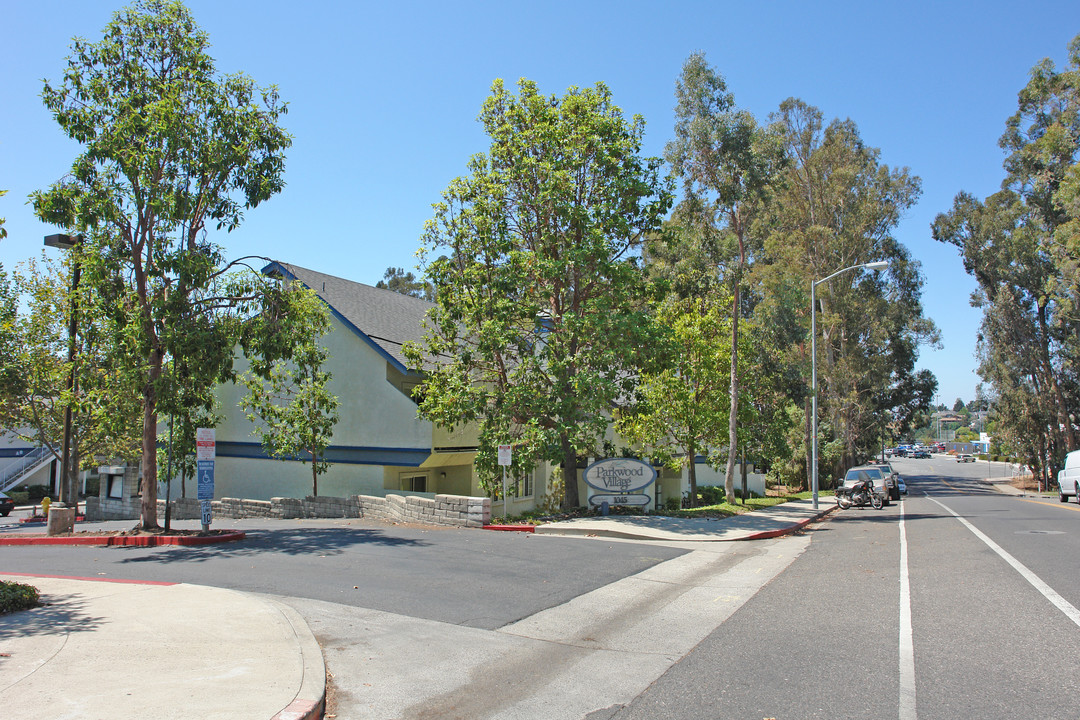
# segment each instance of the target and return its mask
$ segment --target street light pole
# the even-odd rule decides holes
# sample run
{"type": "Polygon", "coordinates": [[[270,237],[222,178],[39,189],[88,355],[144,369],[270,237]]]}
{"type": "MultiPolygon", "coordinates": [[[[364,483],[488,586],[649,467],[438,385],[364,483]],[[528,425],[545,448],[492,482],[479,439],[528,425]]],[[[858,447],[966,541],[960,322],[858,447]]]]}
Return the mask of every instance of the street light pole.
{"type": "Polygon", "coordinates": [[[888,268],[888,261],[877,261],[855,265],[841,269],[822,279],[811,282],[811,326],[812,346],[811,350],[812,358],[812,384],[811,388],[812,402],[812,465],[811,469],[812,483],[812,503],[813,509],[817,510],[819,506],[818,455],[818,435],[817,420],[818,416],[817,389],[816,352],[816,287],[847,271],[863,268],[878,271],[888,268]]]}
{"type": "MultiPolygon", "coordinates": [[[[77,515],[78,497],[74,475],[72,445],[72,418],[74,398],[77,388],[76,361],[76,341],[78,325],[77,311],[78,313],[77,294],[81,268],[77,256],[73,254],[72,261],[71,305],[69,324],[68,360],[70,367],[69,387],[70,397],[65,410],[62,441],[61,476],[59,491],[59,501],[66,507],[75,508],[77,515]]],[[[73,249],[81,242],[82,237],[63,234],[55,234],[44,237],[45,246],[67,249],[73,249]]]]}

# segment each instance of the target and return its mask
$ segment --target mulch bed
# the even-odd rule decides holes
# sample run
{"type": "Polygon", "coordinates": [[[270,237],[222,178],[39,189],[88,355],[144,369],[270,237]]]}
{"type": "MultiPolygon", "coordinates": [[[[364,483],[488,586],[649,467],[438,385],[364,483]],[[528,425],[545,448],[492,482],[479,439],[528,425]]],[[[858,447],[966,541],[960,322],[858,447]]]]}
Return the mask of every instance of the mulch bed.
{"type": "Polygon", "coordinates": [[[50,536],[43,533],[21,533],[0,538],[0,545],[84,545],[117,546],[200,545],[241,540],[247,536],[243,531],[231,530],[211,530],[205,533],[200,530],[178,529],[173,528],[166,532],[163,528],[147,529],[137,527],[127,530],[101,531],[78,531],[67,534],[50,536]]]}

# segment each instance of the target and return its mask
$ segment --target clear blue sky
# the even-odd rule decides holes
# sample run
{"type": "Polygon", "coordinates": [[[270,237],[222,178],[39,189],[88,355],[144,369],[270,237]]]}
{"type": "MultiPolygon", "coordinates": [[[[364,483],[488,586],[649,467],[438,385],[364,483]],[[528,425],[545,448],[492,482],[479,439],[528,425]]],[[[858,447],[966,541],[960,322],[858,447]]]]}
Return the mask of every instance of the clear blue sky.
{"type": "MultiPolygon", "coordinates": [[[[763,119],[786,98],[796,96],[821,109],[827,118],[852,118],[867,144],[881,149],[885,164],[908,167],[924,181],[922,198],[896,232],[924,268],[924,310],[942,329],[943,350],[923,349],[919,364],[937,374],[940,402],[972,399],[977,381],[973,353],[980,314],[968,306],[973,285],[954,250],[931,240],[928,226],[962,188],[982,198],[998,189],[1002,174],[998,139],[1032,66],[1047,56],[1062,66],[1068,41],[1080,31],[1080,1],[1012,2],[673,2],[558,0],[541,3],[483,2],[284,2],[280,0],[189,0],[188,5],[211,41],[220,72],[244,71],[262,85],[276,84],[291,107],[284,123],[296,139],[288,156],[285,192],[249,213],[244,226],[221,240],[230,256],[264,255],[373,285],[389,266],[413,267],[423,224],[449,181],[465,172],[469,156],[487,147],[476,117],[494,79],[531,78],[548,94],[604,81],[626,114],[642,114],[647,122],[645,151],[658,156],[673,132],[674,82],[687,55],[699,50],[723,73],[738,104],[763,119]]],[[[7,269],[42,251],[42,237],[58,229],[36,222],[24,199],[64,175],[79,149],[63,135],[40,102],[41,79],[59,80],[73,35],[95,40],[121,2],[40,0],[5,3],[0,13],[0,187],[11,191],[0,202],[10,236],[0,243],[0,260],[7,269]]]]}

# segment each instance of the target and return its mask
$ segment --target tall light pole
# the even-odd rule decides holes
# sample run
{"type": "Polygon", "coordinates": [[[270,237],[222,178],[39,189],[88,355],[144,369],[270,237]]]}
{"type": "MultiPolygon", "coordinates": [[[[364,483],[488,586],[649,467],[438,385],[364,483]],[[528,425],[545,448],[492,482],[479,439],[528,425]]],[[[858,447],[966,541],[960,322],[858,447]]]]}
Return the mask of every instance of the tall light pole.
{"type": "Polygon", "coordinates": [[[888,261],[877,261],[855,265],[841,269],[826,277],[811,283],[811,306],[812,370],[812,466],[811,470],[813,509],[818,509],[819,503],[818,458],[818,435],[817,420],[818,414],[817,391],[816,356],[816,287],[847,271],[863,268],[878,271],[888,268],[888,261]]]}
{"type": "MultiPolygon", "coordinates": [[[[72,450],[72,407],[77,387],[76,370],[76,341],[78,325],[78,314],[77,293],[80,276],[80,266],[77,255],[73,255],[72,260],[71,305],[69,324],[68,360],[70,367],[69,387],[70,397],[65,410],[63,430],[61,467],[61,477],[59,491],[59,501],[67,507],[75,508],[77,513],[78,497],[74,474],[72,450]]],[[[44,237],[45,246],[67,249],[73,249],[81,242],[82,237],[63,234],[54,234],[44,237]]]]}

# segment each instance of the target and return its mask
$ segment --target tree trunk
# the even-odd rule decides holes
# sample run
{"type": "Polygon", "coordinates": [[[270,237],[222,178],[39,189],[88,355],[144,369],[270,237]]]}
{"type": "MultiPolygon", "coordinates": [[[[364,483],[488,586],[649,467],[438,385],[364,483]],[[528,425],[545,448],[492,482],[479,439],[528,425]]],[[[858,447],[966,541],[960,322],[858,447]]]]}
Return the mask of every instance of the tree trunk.
{"type": "Polygon", "coordinates": [[[158,418],[156,410],[156,400],[157,396],[156,383],[161,374],[163,359],[161,352],[156,349],[150,351],[150,365],[148,379],[144,389],[143,410],[142,453],[141,468],[142,478],[141,525],[143,529],[155,529],[159,527],[157,521],[157,430],[158,418]]]}
{"type": "Polygon", "coordinates": [[[804,488],[809,486],[811,482],[813,470],[812,429],[813,431],[812,414],[812,398],[808,395],[804,402],[805,408],[805,431],[806,443],[805,447],[807,472],[806,477],[806,481],[803,485],[804,488]]]}
{"type": "Polygon", "coordinates": [[[725,478],[725,489],[726,497],[730,499],[734,493],[734,473],[735,455],[737,447],[737,428],[738,396],[739,390],[737,368],[738,342],[738,327],[740,299],[739,281],[736,281],[733,295],[731,365],[730,370],[729,450],[725,478]]]}
{"type": "Polygon", "coordinates": [[[311,456],[311,462],[313,485],[313,490],[312,495],[316,497],[318,496],[317,478],[318,474],[316,460],[316,454],[314,446],[308,451],[311,456]]]}
{"type": "Polygon", "coordinates": [[[687,449],[688,451],[688,469],[689,491],[689,507],[697,507],[697,492],[696,469],[696,464],[695,460],[696,454],[696,449],[695,445],[692,441],[687,449]]]}
{"type": "Polygon", "coordinates": [[[580,506],[580,502],[578,490],[577,463],[577,455],[570,441],[569,436],[564,434],[561,439],[563,460],[564,498],[563,505],[564,509],[573,509],[580,506]]]}

